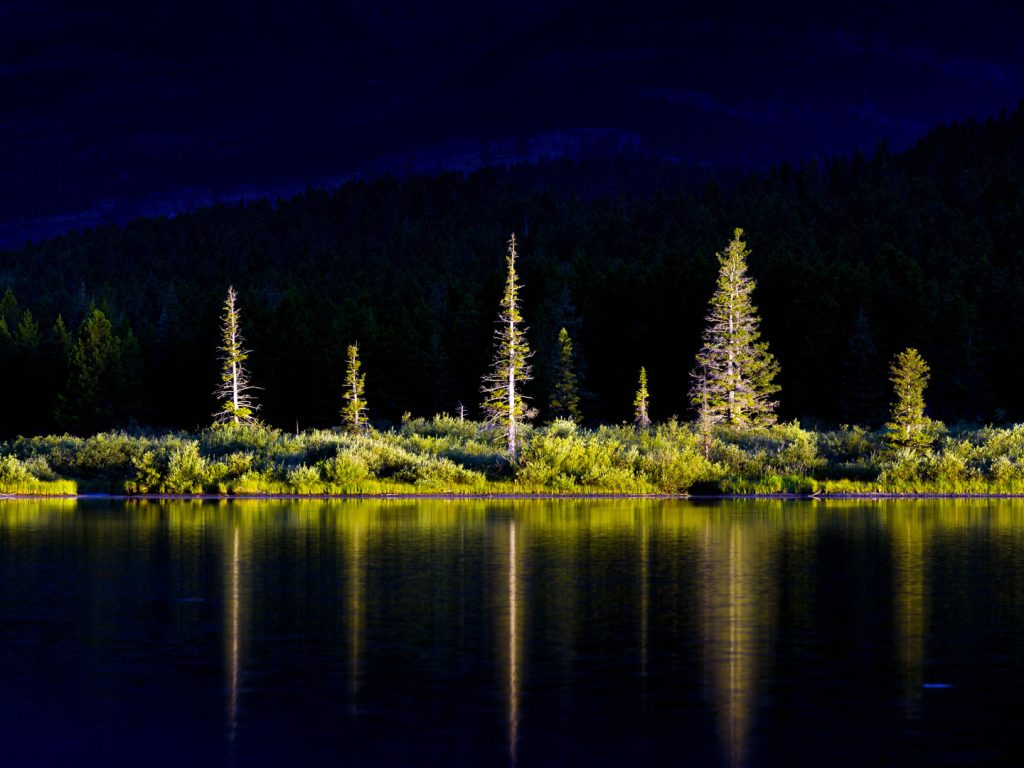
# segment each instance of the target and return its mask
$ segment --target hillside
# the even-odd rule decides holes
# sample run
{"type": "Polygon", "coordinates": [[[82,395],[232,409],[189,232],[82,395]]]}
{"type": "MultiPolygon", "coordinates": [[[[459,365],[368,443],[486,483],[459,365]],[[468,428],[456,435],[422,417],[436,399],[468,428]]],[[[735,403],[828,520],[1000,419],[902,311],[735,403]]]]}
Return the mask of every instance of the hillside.
{"type": "Polygon", "coordinates": [[[480,377],[487,365],[509,231],[521,238],[524,312],[537,355],[531,393],[544,419],[558,328],[567,325],[585,364],[585,413],[591,421],[627,420],[638,368],[648,367],[654,418],[689,417],[686,389],[716,268],[714,257],[737,225],[747,232],[763,334],[781,363],[782,416],[827,422],[878,423],[887,396],[886,363],[899,348],[916,345],[933,368],[929,410],[940,420],[1024,420],[1024,365],[1024,170],[1024,105],[998,119],[937,128],[909,151],[812,162],[721,183],[651,160],[561,162],[519,169],[349,183],[330,193],[312,190],[289,200],[225,206],[68,235],[2,254],[1,291],[11,289],[0,305],[6,436],[62,429],[91,430],[129,422],[188,428],[207,423],[215,406],[217,316],[228,284],[236,286],[267,422],[287,428],[336,424],[346,343],[359,339],[372,417],[387,420],[478,406],[480,377]],[[50,332],[59,313],[72,338],[93,304],[112,320],[117,365],[83,397],[69,396],[68,337],[50,332]]]}

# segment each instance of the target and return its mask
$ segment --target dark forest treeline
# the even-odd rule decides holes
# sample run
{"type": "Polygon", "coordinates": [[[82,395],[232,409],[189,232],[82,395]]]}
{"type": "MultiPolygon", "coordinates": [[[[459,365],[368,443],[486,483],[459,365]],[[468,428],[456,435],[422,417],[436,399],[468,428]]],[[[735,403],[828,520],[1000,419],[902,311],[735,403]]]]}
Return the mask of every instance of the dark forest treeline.
{"type": "Polygon", "coordinates": [[[568,327],[584,369],[584,415],[589,421],[627,421],[639,367],[648,369],[653,417],[689,416],[688,382],[717,268],[714,254],[737,225],[746,230],[764,335],[781,365],[780,416],[810,421],[879,424],[886,413],[886,362],[900,349],[915,345],[932,366],[929,411],[946,422],[1024,420],[1024,312],[1024,106],[998,119],[936,129],[911,150],[788,166],[727,183],[697,183],[656,162],[625,159],[602,169],[606,189],[629,190],[595,197],[565,192],[577,182],[582,192],[596,188],[586,166],[561,163],[531,169],[353,183],[332,192],[310,191],[291,200],[226,206],[63,236],[1,255],[0,290],[11,289],[0,305],[3,400],[11,405],[0,429],[6,435],[68,430],[84,433],[130,421],[182,429],[210,423],[217,375],[218,315],[227,284],[236,285],[265,421],[288,428],[337,424],[346,346],[358,339],[374,418],[453,411],[461,401],[475,411],[491,348],[494,308],[501,293],[503,244],[511,230],[520,234],[523,311],[536,355],[531,394],[543,420],[552,386],[560,327],[568,327]]]}

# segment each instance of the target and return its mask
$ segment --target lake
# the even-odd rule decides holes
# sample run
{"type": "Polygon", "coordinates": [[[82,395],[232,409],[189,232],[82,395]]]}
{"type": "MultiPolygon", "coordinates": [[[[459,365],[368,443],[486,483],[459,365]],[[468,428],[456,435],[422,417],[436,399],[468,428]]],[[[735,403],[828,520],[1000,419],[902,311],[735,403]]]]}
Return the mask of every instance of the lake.
{"type": "Polygon", "coordinates": [[[1024,752],[1016,735],[1024,708],[1024,500],[887,501],[662,501],[658,500],[506,501],[389,500],[166,502],[11,500],[0,502],[0,766],[13,765],[573,765],[961,765],[1021,762],[1024,752]]]}

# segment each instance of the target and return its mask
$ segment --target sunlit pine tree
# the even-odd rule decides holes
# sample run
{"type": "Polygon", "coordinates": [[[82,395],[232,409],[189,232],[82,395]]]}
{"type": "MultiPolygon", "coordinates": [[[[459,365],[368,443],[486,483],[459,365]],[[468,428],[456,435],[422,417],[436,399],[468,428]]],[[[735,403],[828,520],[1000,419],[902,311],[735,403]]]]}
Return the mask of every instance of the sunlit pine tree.
{"type": "Polygon", "coordinates": [[[696,395],[696,401],[697,417],[696,426],[698,442],[705,458],[709,458],[712,445],[715,425],[724,421],[724,413],[711,409],[707,376],[702,369],[698,369],[694,378],[694,391],[696,395]]]}
{"type": "Polygon", "coordinates": [[[768,350],[766,343],[760,342],[759,318],[751,297],[756,283],[747,273],[747,258],[749,252],[742,238],[743,231],[737,227],[733,238],[723,253],[717,254],[720,267],[715,291],[710,301],[703,338],[703,345],[698,353],[696,366],[691,375],[693,382],[690,391],[691,402],[696,409],[706,408],[715,421],[720,420],[741,428],[774,424],[777,404],[771,397],[780,389],[774,382],[779,370],[778,363],[768,350]]]}
{"type": "Polygon", "coordinates": [[[934,441],[936,423],[925,415],[924,393],[930,377],[930,368],[915,348],[908,348],[895,357],[890,369],[890,380],[894,387],[895,400],[891,407],[890,420],[886,425],[888,441],[894,448],[925,449],[934,441]]]}
{"type": "Polygon", "coordinates": [[[640,429],[647,429],[651,424],[651,420],[649,416],[649,402],[648,381],[645,367],[641,367],[639,374],[638,388],[634,397],[633,403],[634,413],[634,425],[640,429]]]}
{"type": "Polygon", "coordinates": [[[559,332],[558,338],[559,354],[559,361],[553,396],[550,403],[552,418],[567,419],[579,424],[582,420],[578,382],[573,344],[567,329],[563,327],[559,332]]]}
{"type": "Polygon", "coordinates": [[[531,379],[530,352],[519,304],[519,293],[522,287],[519,283],[516,268],[516,239],[513,233],[509,239],[506,259],[507,265],[507,278],[500,305],[498,324],[495,334],[495,349],[491,370],[484,378],[481,390],[484,395],[483,408],[487,422],[493,428],[500,429],[505,438],[509,456],[515,456],[518,444],[518,429],[523,422],[532,416],[521,391],[522,384],[531,379]]]}
{"type": "Polygon", "coordinates": [[[220,383],[214,393],[222,405],[215,415],[215,422],[222,425],[248,423],[256,422],[255,414],[259,407],[256,403],[253,393],[257,388],[251,384],[245,363],[250,353],[244,346],[244,339],[240,330],[240,315],[237,305],[237,292],[230,286],[223,307],[220,354],[219,358],[222,365],[220,383]]]}
{"type": "Polygon", "coordinates": [[[365,397],[365,374],[360,372],[361,365],[358,342],[348,346],[344,390],[344,404],[341,414],[344,427],[349,431],[356,432],[364,430],[368,424],[368,409],[365,397]]]}

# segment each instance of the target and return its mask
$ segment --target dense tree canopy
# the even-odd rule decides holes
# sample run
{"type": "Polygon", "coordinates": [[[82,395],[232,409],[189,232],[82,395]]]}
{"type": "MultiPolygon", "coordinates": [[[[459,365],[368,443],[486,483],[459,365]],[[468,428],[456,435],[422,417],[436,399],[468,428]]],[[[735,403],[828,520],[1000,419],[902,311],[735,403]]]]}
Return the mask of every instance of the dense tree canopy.
{"type": "Polygon", "coordinates": [[[944,421],[1023,419],[1024,256],[1024,108],[999,119],[940,128],[905,153],[876,152],[705,182],[672,164],[637,158],[552,164],[472,174],[349,183],[332,192],[310,191],[289,200],[214,207],[64,236],[1,255],[0,289],[13,291],[0,305],[4,401],[20,406],[0,426],[8,434],[83,428],[71,403],[85,391],[72,380],[67,336],[76,336],[94,307],[104,314],[129,357],[141,397],[131,406],[89,412],[100,420],[180,427],[205,425],[216,407],[209,385],[218,378],[217,346],[223,286],[232,283],[244,297],[253,379],[261,384],[262,418],[274,425],[335,425],[347,343],[358,337],[377,419],[397,420],[402,413],[454,412],[460,401],[477,414],[480,378],[492,349],[493,309],[501,296],[505,265],[493,257],[510,230],[521,232],[523,306],[538,369],[526,392],[545,412],[558,372],[557,329],[569,328],[577,361],[586,360],[585,416],[592,421],[628,421],[640,363],[660,385],[651,418],[692,417],[688,378],[718,268],[714,255],[737,225],[745,228],[763,335],[781,366],[780,417],[828,421],[880,421],[875,394],[843,389],[850,370],[871,359],[884,389],[883,361],[910,345],[932,365],[929,411],[944,421]],[[59,393],[67,407],[54,411],[59,393]]]}

